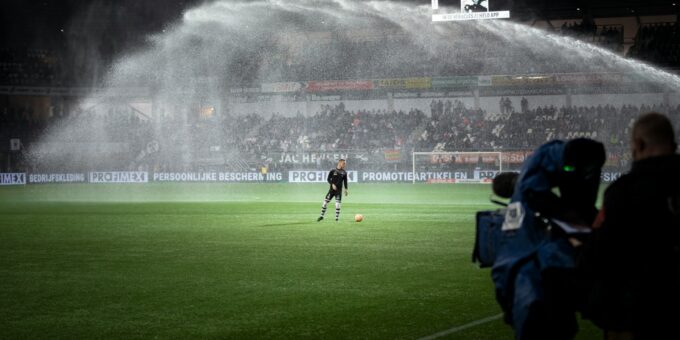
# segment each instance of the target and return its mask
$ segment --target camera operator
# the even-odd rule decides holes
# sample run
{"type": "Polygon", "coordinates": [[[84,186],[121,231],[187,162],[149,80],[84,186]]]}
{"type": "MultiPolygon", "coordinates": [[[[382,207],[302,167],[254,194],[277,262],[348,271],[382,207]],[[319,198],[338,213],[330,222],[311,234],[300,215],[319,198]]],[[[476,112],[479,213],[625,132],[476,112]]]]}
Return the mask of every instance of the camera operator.
{"type": "Polygon", "coordinates": [[[573,287],[576,258],[574,247],[570,241],[575,236],[554,225],[553,221],[569,226],[582,226],[585,233],[597,215],[595,205],[599,184],[601,168],[605,160],[604,146],[600,143],[589,139],[576,139],[568,142],[554,141],[542,145],[525,162],[512,195],[511,202],[508,206],[502,228],[502,240],[492,271],[498,301],[504,311],[506,322],[512,325],[517,339],[572,339],[578,330],[575,315],[579,293],[573,287]]]}

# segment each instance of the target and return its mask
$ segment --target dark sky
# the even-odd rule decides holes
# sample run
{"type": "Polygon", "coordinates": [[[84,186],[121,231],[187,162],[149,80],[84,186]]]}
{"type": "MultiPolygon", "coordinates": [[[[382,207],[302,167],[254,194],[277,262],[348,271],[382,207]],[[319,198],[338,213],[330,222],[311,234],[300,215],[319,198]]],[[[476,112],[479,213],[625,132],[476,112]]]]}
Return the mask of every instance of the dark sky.
{"type": "MultiPolygon", "coordinates": [[[[160,31],[165,26],[179,19],[184,10],[209,0],[2,0],[2,9],[0,19],[2,46],[25,46],[34,47],[41,46],[58,49],[59,44],[76,36],[86,34],[104,39],[110,38],[116,42],[117,47],[128,47],[120,45],[136,45],[146,34],[160,31]]],[[[492,0],[492,7],[510,8],[517,14],[512,16],[524,20],[534,17],[576,17],[586,11],[576,12],[576,8],[590,8],[595,16],[630,14],[633,8],[637,14],[642,14],[646,11],[661,14],[677,13],[680,6],[671,7],[672,0],[492,0]]],[[[456,6],[460,5],[460,0],[440,0],[440,4],[456,6]]],[[[395,0],[412,3],[429,4],[432,0],[395,0]]]]}
{"type": "MultiPolygon", "coordinates": [[[[136,40],[133,36],[143,35],[161,30],[166,25],[180,18],[184,10],[209,0],[2,0],[2,9],[0,16],[1,37],[4,46],[36,46],[55,45],[61,39],[68,39],[74,34],[82,34],[84,29],[93,29],[95,33],[103,31],[106,36],[119,36],[134,45],[136,40]]],[[[495,4],[547,0],[492,0],[495,4]]],[[[440,4],[458,6],[461,0],[440,0],[440,4]]],[[[432,0],[391,0],[423,4],[429,4],[432,0]]]]}
{"type": "MultiPolygon", "coordinates": [[[[7,48],[14,53],[36,49],[44,49],[57,56],[61,70],[67,70],[73,74],[64,78],[82,79],[87,82],[108,67],[120,54],[132,52],[146,45],[148,35],[159,32],[179,20],[187,9],[212,0],[1,0],[3,5],[0,14],[0,48],[7,48]]],[[[492,10],[511,9],[513,20],[526,21],[534,19],[569,19],[604,16],[629,16],[633,13],[638,14],[677,14],[680,6],[671,5],[674,0],[490,0],[492,10]]],[[[439,0],[442,6],[460,6],[460,0],[439,0]]],[[[386,0],[430,5],[432,0],[386,0]]],[[[256,0],[233,0],[238,2],[256,0]]]]}
{"type": "MultiPolygon", "coordinates": [[[[68,41],[72,41],[79,36],[86,35],[100,39],[110,39],[117,49],[125,49],[139,45],[145,35],[160,31],[166,26],[179,19],[186,9],[210,0],[2,0],[2,10],[0,14],[0,37],[3,47],[19,47],[46,48],[56,50],[61,49],[68,41]]],[[[405,2],[429,4],[432,0],[395,0],[405,2]]],[[[461,0],[439,0],[442,5],[458,3],[461,0]]],[[[493,0],[497,2],[509,0],[493,0]]]]}
{"type": "Polygon", "coordinates": [[[201,0],[42,0],[3,0],[0,18],[3,46],[12,45],[22,46],[49,45],[57,43],[61,35],[78,34],[86,32],[73,32],[82,29],[91,29],[97,31],[104,31],[109,34],[121,33],[122,36],[135,35],[141,35],[160,30],[163,26],[180,18],[182,12],[188,7],[198,4],[201,0]]]}

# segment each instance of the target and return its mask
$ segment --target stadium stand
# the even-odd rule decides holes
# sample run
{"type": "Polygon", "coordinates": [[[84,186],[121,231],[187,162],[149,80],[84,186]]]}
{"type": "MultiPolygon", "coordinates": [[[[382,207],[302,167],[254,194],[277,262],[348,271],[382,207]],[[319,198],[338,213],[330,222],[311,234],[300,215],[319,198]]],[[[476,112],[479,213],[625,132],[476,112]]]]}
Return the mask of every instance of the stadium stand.
{"type": "MultiPolygon", "coordinates": [[[[423,107],[400,110],[347,109],[342,102],[336,101],[307,116],[261,112],[235,112],[207,119],[183,119],[191,114],[183,111],[162,113],[157,127],[124,105],[114,108],[103,117],[73,108],[65,108],[38,119],[28,107],[9,99],[13,95],[5,93],[0,102],[0,152],[7,154],[10,139],[20,139],[25,151],[45,132],[60,126],[70,126],[75,120],[96,121],[112,132],[103,136],[92,136],[73,130],[72,141],[126,142],[135,150],[144,147],[151,135],[163,136],[159,142],[163,150],[175,145],[186,145],[198,159],[208,159],[218,152],[231,159],[245,159],[244,163],[255,163],[271,154],[314,150],[327,151],[356,149],[357,145],[366,150],[412,149],[445,151],[530,149],[552,138],[590,137],[601,140],[610,148],[625,148],[631,121],[642,112],[659,111],[669,114],[677,123],[680,107],[670,107],[659,104],[651,106],[625,106],[565,107],[564,102],[530,108],[529,103],[501,103],[498,111],[473,109],[454,99],[433,100],[429,113],[423,107]],[[198,142],[175,130],[182,125],[193,134],[207,137],[198,142]],[[520,124],[528,118],[531,124],[520,124]]],[[[262,44],[276,46],[276,39],[297,39],[301,44],[291,44],[289,49],[268,55],[240,55],[228,69],[234,83],[251,84],[255,81],[292,81],[444,76],[515,74],[563,74],[577,71],[586,72],[607,66],[596,62],[588,65],[552,62],[549,54],[536,53],[528,48],[507,48],[501,36],[470,26],[460,26],[460,42],[456,49],[444,57],[434,57],[415,46],[414,38],[394,31],[349,32],[335,35],[328,32],[293,32],[274,37],[262,44]],[[386,57],[394,54],[394,46],[402,46],[394,63],[385,63],[386,57]],[[321,52],[326,49],[342,51],[337,57],[321,52]],[[253,79],[255,74],[264,75],[268,79],[253,79]]],[[[19,86],[49,87],[57,89],[79,86],[72,76],[61,71],[66,63],[63,55],[48,49],[2,47],[0,51],[0,84],[9,88],[19,86]]],[[[670,68],[680,66],[680,38],[678,23],[641,24],[628,56],[670,68]]],[[[565,22],[556,32],[620,52],[623,42],[623,25],[596,25],[591,20],[565,22]]],[[[183,150],[178,149],[155,160],[155,166],[170,169],[180,167],[183,150]]],[[[130,152],[111,158],[111,164],[120,164],[121,158],[135,158],[130,152]]],[[[28,154],[11,163],[13,168],[20,168],[28,154]]],[[[134,167],[133,159],[126,159],[134,167]]],[[[73,73],[78,68],[68,67],[73,73]]]]}
{"type": "MultiPolygon", "coordinates": [[[[204,119],[191,122],[182,122],[174,115],[168,115],[160,121],[161,139],[157,141],[164,152],[154,160],[154,166],[166,170],[186,170],[186,154],[194,155],[196,168],[201,166],[201,160],[217,154],[224,158],[238,159],[253,164],[279,153],[296,153],[309,151],[368,150],[378,151],[390,149],[436,151],[498,151],[529,150],[549,140],[588,137],[603,141],[609,150],[625,149],[632,122],[641,113],[655,111],[667,113],[675,122],[680,122],[680,107],[669,107],[661,105],[623,106],[558,107],[554,106],[540,107],[522,112],[514,110],[501,113],[470,109],[457,100],[432,101],[430,116],[415,108],[407,112],[368,111],[348,111],[342,103],[323,106],[321,111],[310,117],[272,115],[268,117],[255,113],[241,116],[204,119]],[[190,138],[188,133],[182,134],[182,130],[203,138],[190,138]],[[177,149],[176,145],[188,145],[177,149]]],[[[149,141],[155,128],[150,121],[142,119],[130,108],[118,107],[101,116],[79,111],[53,117],[46,121],[29,119],[30,115],[20,109],[4,107],[0,120],[0,135],[4,146],[8,145],[11,138],[20,138],[25,150],[42,134],[53,128],[65,131],[61,136],[68,136],[63,142],[127,143],[128,149],[113,154],[100,164],[89,164],[95,168],[105,168],[109,165],[122,164],[133,164],[137,154],[128,150],[142,150],[149,141]],[[102,125],[106,133],[102,135],[92,134],[80,124],[88,126],[102,125]]],[[[79,162],[64,162],[59,165],[49,163],[50,170],[72,170],[68,166],[79,162]]],[[[25,165],[23,161],[14,165],[18,167],[25,165]]]]}
{"type": "Polygon", "coordinates": [[[20,49],[0,48],[0,85],[22,85],[45,86],[51,86],[62,85],[58,73],[59,59],[55,52],[41,49],[20,49]]]}
{"type": "Polygon", "coordinates": [[[563,35],[572,37],[586,42],[595,44],[619,53],[623,51],[624,38],[623,37],[624,29],[623,25],[596,25],[591,21],[583,20],[580,22],[565,22],[560,28],[559,33],[563,35]]]}
{"type": "Polygon", "coordinates": [[[644,60],[663,67],[668,67],[675,68],[680,67],[680,24],[676,22],[674,23],[662,23],[646,24],[641,26],[635,38],[635,43],[631,48],[628,54],[628,57],[644,60]]]}

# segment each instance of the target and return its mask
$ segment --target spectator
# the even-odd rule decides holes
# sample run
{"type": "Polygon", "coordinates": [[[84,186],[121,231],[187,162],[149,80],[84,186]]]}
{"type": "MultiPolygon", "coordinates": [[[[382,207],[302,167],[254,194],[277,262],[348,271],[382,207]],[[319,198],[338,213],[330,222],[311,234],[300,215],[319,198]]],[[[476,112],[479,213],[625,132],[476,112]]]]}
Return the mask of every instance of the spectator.
{"type": "Polygon", "coordinates": [[[521,111],[524,115],[525,114],[528,112],[529,108],[529,104],[527,98],[523,97],[522,96],[521,103],[521,111]]]}
{"type": "Polygon", "coordinates": [[[677,146],[672,124],[666,116],[656,113],[642,115],[635,123],[632,135],[632,151],[634,162],[630,173],[623,176],[608,188],[605,194],[603,207],[594,226],[595,230],[590,241],[586,243],[581,261],[585,272],[593,281],[584,315],[604,330],[606,339],[655,339],[678,338],[677,322],[680,318],[680,226],[680,157],[675,153],[677,146]]]}

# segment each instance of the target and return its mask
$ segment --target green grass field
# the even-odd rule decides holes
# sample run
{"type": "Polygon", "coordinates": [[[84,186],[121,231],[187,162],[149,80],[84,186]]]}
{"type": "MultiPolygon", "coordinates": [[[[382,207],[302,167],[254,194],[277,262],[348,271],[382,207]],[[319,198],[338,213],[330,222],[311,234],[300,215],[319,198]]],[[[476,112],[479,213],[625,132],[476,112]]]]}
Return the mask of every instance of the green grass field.
{"type": "MultiPolygon", "coordinates": [[[[340,223],[335,223],[332,218],[316,223],[326,186],[285,184],[157,184],[140,185],[37,185],[21,187],[0,187],[0,339],[31,338],[281,338],[416,339],[499,314],[488,269],[480,269],[469,261],[474,237],[474,212],[493,207],[488,203],[489,185],[414,185],[354,184],[343,203],[340,223]],[[364,223],[352,222],[356,212],[365,215],[364,223]]],[[[498,319],[448,334],[448,339],[512,339],[511,329],[498,319]]],[[[578,339],[601,339],[599,331],[584,321],[578,339]]]]}

